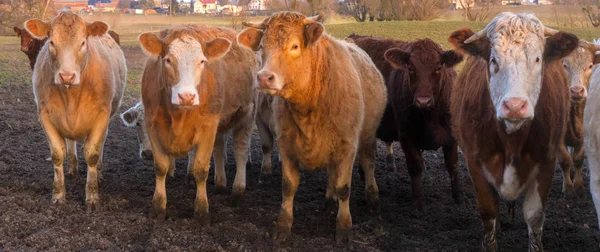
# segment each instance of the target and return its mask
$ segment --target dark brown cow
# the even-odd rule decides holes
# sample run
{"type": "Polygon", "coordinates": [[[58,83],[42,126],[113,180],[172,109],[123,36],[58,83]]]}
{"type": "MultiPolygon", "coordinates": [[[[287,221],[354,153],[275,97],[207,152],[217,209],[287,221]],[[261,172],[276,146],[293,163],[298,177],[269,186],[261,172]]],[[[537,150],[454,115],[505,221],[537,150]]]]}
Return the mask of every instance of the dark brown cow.
{"type": "Polygon", "coordinates": [[[327,202],[338,202],[336,241],[348,240],[352,225],[349,204],[352,168],[357,152],[360,157],[360,166],[364,169],[366,182],[365,187],[367,202],[372,206],[378,205],[378,189],[374,176],[374,163],[376,143],[376,131],[386,104],[386,93],[383,78],[367,54],[354,44],[335,39],[325,33],[324,27],[320,22],[322,16],[308,18],[301,14],[292,12],[278,12],[259,24],[244,24],[254,28],[247,28],[238,35],[238,42],[257,51],[262,48],[262,70],[258,73],[259,85],[263,91],[276,97],[274,106],[279,147],[282,165],[282,189],[283,199],[279,216],[273,236],[277,240],[285,240],[290,234],[293,221],[293,199],[299,185],[299,168],[301,163],[307,171],[326,167],[329,179],[326,194],[327,202]]]}
{"type": "Polygon", "coordinates": [[[411,176],[413,194],[419,211],[423,210],[424,199],[421,181],[421,175],[424,168],[422,150],[436,150],[442,147],[444,153],[445,165],[451,179],[452,196],[456,201],[460,201],[461,187],[458,179],[457,154],[457,144],[452,134],[449,110],[449,101],[453,82],[456,75],[453,66],[462,61],[462,56],[451,50],[445,52],[440,45],[429,39],[418,40],[410,42],[354,35],[350,35],[352,40],[369,54],[386,79],[386,85],[388,93],[388,104],[376,136],[385,142],[400,141],[406,158],[408,171],[411,176]]]}
{"type": "Polygon", "coordinates": [[[84,150],[85,160],[88,166],[85,203],[88,211],[99,210],[100,206],[98,181],[101,177],[103,149],[110,119],[119,109],[127,78],[127,69],[124,55],[120,48],[107,33],[109,26],[102,22],[87,23],[74,13],[63,12],[48,22],[35,19],[28,20],[25,24],[27,31],[38,40],[49,39],[40,51],[33,74],[33,88],[40,120],[49,142],[54,170],[54,184],[52,198],[53,203],[64,203],[66,194],[65,190],[63,161],[67,155],[69,168],[68,175],[76,176],[77,168],[76,141],[85,139],[84,150]]]}
{"type": "MultiPolygon", "coordinates": [[[[33,71],[35,65],[37,56],[40,50],[45,43],[47,38],[40,40],[33,37],[26,29],[22,29],[17,27],[13,27],[16,34],[20,39],[21,51],[27,55],[30,62],[30,66],[33,71]]],[[[120,45],[119,35],[115,32],[109,29],[108,33],[115,41],[116,43],[120,45]]]]}
{"type": "Polygon", "coordinates": [[[590,78],[592,74],[593,67],[600,62],[600,55],[596,55],[596,51],[600,50],[600,46],[582,40],[579,44],[579,47],[563,59],[563,65],[568,75],[571,94],[571,104],[565,140],[565,145],[573,148],[572,156],[564,147],[559,150],[560,163],[563,173],[563,193],[569,195],[575,192],[581,196],[583,193],[583,179],[584,143],[583,116],[586,104],[590,78]],[[575,167],[575,175],[573,181],[571,178],[571,169],[575,167]]]}
{"type": "Polygon", "coordinates": [[[523,212],[529,233],[529,251],[542,251],[542,233],[546,203],[557,159],[557,151],[561,146],[565,134],[569,103],[569,92],[566,74],[560,61],[577,47],[579,39],[572,34],[555,31],[545,27],[533,14],[500,13],[483,30],[475,34],[467,27],[450,34],[449,41],[455,48],[471,55],[459,75],[452,91],[451,104],[452,126],[460,147],[463,151],[477,196],[477,204],[484,229],[482,246],[485,251],[496,251],[496,223],[500,199],[513,201],[524,193],[523,212]]]}
{"type": "Polygon", "coordinates": [[[214,145],[215,173],[215,187],[218,192],[226,189],[226,178],[224,169],[226,137],[229,132],[233,131],[237,170],[233,187],[234,200],[239,199],[245,190],[249,140],[252,129],[254,88],[257,65],[254,52],[238,46],[235,42],[236,32],[231,29],[206,26],[187,25],[168,29],[161,31],[160,36],[150,33],[141,34],[139,40],[144,53],[150,57],[146,64],[142,79],[142,96],[145,126],[151,143],[156,179],[156,187],[152,202],[155,216],[159,219],[164,219],[166,212],[166,193],[165,182],[167,174],[174,175],[175,159],[189,153],[188,172],[192,174],[196,183],[196,193],[194,213],[202,224],[210,224],[209,207],[206,190],[206,182],[208,177],[211,156],[214,145]]]}

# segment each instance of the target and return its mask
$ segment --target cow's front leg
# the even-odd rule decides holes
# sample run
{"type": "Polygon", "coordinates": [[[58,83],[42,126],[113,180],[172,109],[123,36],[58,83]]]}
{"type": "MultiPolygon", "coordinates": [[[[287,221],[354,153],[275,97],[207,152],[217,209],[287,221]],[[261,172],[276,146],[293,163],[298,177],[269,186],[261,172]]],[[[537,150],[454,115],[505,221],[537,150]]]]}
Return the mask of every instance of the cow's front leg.
{"type": "Polygon", "coordinates": [[[423,212],[424,204],[424,197],[422,185],[422,173],[424,166],[421,150],[416,146],[412,140],[408,139],[403,139],[400,141],[404,153],[406,158],[406,162],[409,174],[410,174],[412,187],[413,199],[415,200],[417,209],[419,212],[423,212]]]}
{"type": "Polygon", "coordinates": [[[214,151],[215,173],[215,192],[218,194],[227,193],[227,181],[225,169],[225,163],[227,158],[226,147],[227,143],[226,132],[218,132],[214,142],[214,151]]]}
{"type": "Polygon", "coordinates": [[[338,164],[336,168],[336,183],[335,188],[338,201],[338,210],[336,226],[336,243],[348,242],[352,231],[352,219],[349,205],[349,201],[351,190],[351,184],[352,168],[357,150],[351,150],[343,151],[342,149],[341,153],[344,153],[342,159],[338,161],[338,164]]]}
{"type": "Polygon", "coordinates": [[[584,149],[583,145],[578,145],[574,147],[573,152],[573,162],[575,169],[574,179],[573,183],[575,192],[580,196],[583,196],[584,192],[583,177],[583,170],[584,154],[584,149]]]}
{"type": "Polygon", "coordinates": [[[96,125],[87,137],[84,146],[84,155],[88,168],[86,186],[86,198],[85,203],[87,212],[98,211],[100,210],[99,190],[98,183],[98,167],[101,162],[103,147],[106,137],[109,118],[108,115],[99,115],[96,125]]]}
{"type": "Polygon", "coordinates": [[[166,206],[167,202],[166,187],[166,176],[169,170],[171,165],[174,164],[174,159],[169,154],[165,152],[160,144],[158,137],[158,133],[153,130],[149,130],[148,132],[150,139],[154,144],[152,144],[152,149],[154,162],[155,180],[155,189],[152,201],[153,210],[152,211],[152,217],[160,220],[164,220],[166,216],[166,206]]]}
{"type": "Polygon", "coordinates": [[[232,202],[234,206],[239,205],[245,191],[246,185],[246,168],[249,155],[248,156],[250,138],[252,130],[252,118],[250,117],[251,113],[248,113],[248,118],[244,121],[248,123],[241,122],[241,125],[233,130],[233,138],[234,150],[236,162],[236,173],[234,182],[232,190],[232,202]]]}
{"type": "Polygon", "coordinates": [[[542,238],[542,233],[545,216],[545,208],[547,199],[551,185],[555,165],[555,161],[545,165],[540,165],[540,171],[535,181],[534,181],[528,186],[523,205],[523,212],[524,218],[528,226],[529,246],[529,251],[534,252],[543,251],[542,238]]]}
{"type": "Polygon", "coordinates": [[[460,203],[461,201],[462,190],[458,176],[458,167],[457,163],[458,159],[458,155],[456,142],[453,141],[449,144],[443,146],[444,157],[445,165],[451,181],[451,185],[452,195],[455,202],[460,203]]]}
{"type": "MultiPolygon", "coordinates": [[[[483,174],[482,168],[476,161],[468,160],[468,165],[469,171],[471,176],[477,199],[477,206],[484,229],[484,233],[482,241],[482,250],[488,252],[497,251],[496,232],[496,224],[499,208],[499,196],[493,186],[488,183],[483,174]]],[[[466,153],[464,157],[467,157],[466,153]]]]}
{"type": "Polygon", "coordinates": [[[64,162],[66,151],[66,147],[65,138],[63,138],[55,127],[50,121],[45,113],[40,113],[40,121],[48,139],[54,171],[54,176],[52,198],[52,203],[65,203],[65,196],[64,167],[64,162]]]}
{"type": "Polygon", "coordinates": [[[209,205],[207,196],[206,183],[209,171],[211,154],[213,153],[213,148],[215,145],[215,138],[217,134],[217,121],[213,125],[209,125],[201,131],[205,133],[199,138],[199,142],[196,146],[196,152],[194,156],[194,161],[192,173],[196,182],[196,194],[194,206],[194,217],[199,220],[201,225],[210,225],[209,205]]]}
{"type": "Polygon", "coordinates": [[[291,229],[293,222],[293,205],[294,197],[299,185],[300,178],[298,169],[299,165],[297,161],[291,159],[286,152],[285,149],[280,152],[282,164],[282,201],[279,215],[275,229],[273,233],[273,239],[280,242],[285,241],[291,234],[291,229]]]}
{"type": "Polygon", "coordinates": [[[571,195],[574,191],[574,187],[573,182],[571,178],[571,169],[574,165],[573,161],[565,145],[561,144],[558,149],[558,154],[559,164],[561,168],[563,176],[563,183],[562,192],[567,196],[571,195]]]}

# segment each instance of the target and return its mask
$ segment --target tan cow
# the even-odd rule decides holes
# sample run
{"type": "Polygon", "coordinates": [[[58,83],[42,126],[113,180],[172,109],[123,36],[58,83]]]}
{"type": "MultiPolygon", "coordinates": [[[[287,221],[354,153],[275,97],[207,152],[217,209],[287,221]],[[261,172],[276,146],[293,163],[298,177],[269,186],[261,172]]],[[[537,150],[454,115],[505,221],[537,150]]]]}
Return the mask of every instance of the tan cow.
{"type": "Polygon", "coordinates": [[[247,28],[238,35],[238,42],[256,51],[262,49],[262,70],[258,73],[259,85],[264,92],[277,97],[274,108],[279,147],[282,165],[282,189],[283,199],[279,216],[273,236],[279,242],[290,236],[293,219],[293,200],[299,184],[299,168],[301,163],[307,171],[326,167],[329,179],[326,194],[327,202],[338,203],[336,238],[338,242],[346,240],[351,231],[352,223],[349,206],[352,168],[357,152],[360,158],[360,165],[365,173],[365,190],[367,202],[375,208],[378,204],[378,189],[374,176],[374,164],[376,141],[376,132],[386,104],[386,91],[383,78],[367,54],[356,45],[336,39],[325,33],[324,27],[321,23],[322,16],[308,18],[301,14],[292,12],[278,12],[259,24],[244,24],[253,28],[247,28]]]}
{"type": "Polygon", "coordinates": [[[48,37],[48,42],[41,48],[33,73],[33,88],[40,121],[49,141],[54,171],[54,183],[52,200],[55,204],[65,202],[65,189],[63,169],[63,162],[68,151],[69,175],[75,176],[77,170],[76,141],[85,139],[84,154],[88,167],[86,189],[86,207],[88,211],[99,210],[98,179],[101,175],[103,150],[110,119],[119,109],[126,82],[127,69],[123,53],[117,43],[106,33],[109,29],[108,24],[101,22],[87,23],[74,13],[62,12],[48,23],[34,18],[24,23],[27,31],[37,39],[42,40],[48,37]]]}
{"type": "Polygon", "coordinates": [[[571,103],[565,138],[565,146],[574,148],[571,155],[565,148],[561,148],[559,152],[559,159],[563,174],[563,192],[566,196],[575,192],[579,195],[583,195],[583,174],[582,174],[584,158],[584,134],[583,125],[584,109],[586,104],[590,79],[594,65],[600,63],[600,55],[596,55],[596,51],[600,50],[600,46],[581,40],[577,49],[562,60],[563,66],[567,73],[571,95],[571,103]],[[573,181],[571,178],[571,167],[575,167],[575,175],[573,181]]]}
{"type": "Polygon", "coordinates": [[[146,129],[152,146],[156,178],[156,185],[153,201],[154,215],[160,219],[165,218],[166,204],[165,177],[168,173],[173,175],[175,158],[183,156],[191,151],[188,168],[195,178],[197,188],[194,212],[202,224],[210,223],[209,208],[206,191],[206,183],[213,146],[216,166],[215,185],[217,190],[226,190],[226,180],[224,168],[226,136],[229,131],[233,131],[237,170],[232,192],[235,199],[240,199],[245,189],[246,179],[245,171],[253,116],[253,94],[257,65],[254,53],[234,43],[236,34],[234,30],[214,27],[189,25],[163,30],[159,36],[152,33],[141,34],[139,40],[144,53],[149,56],[142,78],[142,98],[144,109],[146,129]]]}

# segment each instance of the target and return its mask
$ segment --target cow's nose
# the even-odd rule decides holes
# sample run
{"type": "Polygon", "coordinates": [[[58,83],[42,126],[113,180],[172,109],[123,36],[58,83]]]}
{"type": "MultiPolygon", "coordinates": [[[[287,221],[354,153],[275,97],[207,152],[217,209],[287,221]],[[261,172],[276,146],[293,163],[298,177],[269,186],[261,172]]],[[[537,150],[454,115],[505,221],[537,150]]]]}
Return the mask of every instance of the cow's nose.
{"type": "Polygon", "coordinates": [[[73,84],[73,83],[75,79],[75,73],[65,72],[61,72],[57,75],[59,75],[59,78],[60,84],[73,84]]]}
{"type": "Polygon", "coordinates": [[[179,93],[178,96],[180,100],[180,105],[186,106],[190,106],[193,105],[195,96],[195,94],[189,93],[179,93]]]}
{"type": "Polygon", "coordinates": [[[153,160],[153,155],[151,150],[144,150],[143,152],[142,150],[141,156],[142,160],[148,161],[153,160]]]}
{"type": "Polygon", "coordinates": [[[418,105],[420,107],[427,107],[432,105],[432,98],[429,96],[417,96],[416,99],[416,105],[418,105]]]}
{"type": "Polygon", "coordinates": [[[581,86],[575,86],[570,88],[571,92],[572,99],[573,98],[583,98],[585,94],[585,88],[581,86]]]}
{"type": "Polygon", "coordinates": [[[265,89],[269,89],[273,88],[273,85],[275,81],[275,76],[273,73],[266,71],[262,71],[257,74],[257,79],[259,83],[260,88],[265,89]]]}
{"type": "Polygon", "coordinates": [[[525,117],[527,113],[528,105],[527,101],[523,99],[519,98],[509,98],[503,102],[502,111],[504,116],[509,119],[521,119],[525,117]]]}

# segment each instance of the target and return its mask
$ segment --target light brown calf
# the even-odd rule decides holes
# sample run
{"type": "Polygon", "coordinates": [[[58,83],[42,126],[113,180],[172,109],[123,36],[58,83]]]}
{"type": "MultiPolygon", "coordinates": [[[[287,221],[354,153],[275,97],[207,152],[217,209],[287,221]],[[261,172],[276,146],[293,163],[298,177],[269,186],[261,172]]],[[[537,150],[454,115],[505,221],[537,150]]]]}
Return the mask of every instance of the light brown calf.
{"type": "Polygon", "coordinates": [[[193,174],[197,187],[194,212],[202,224],[210,223],[206,185],[213,146],[216,166],[215,185],[217,190],[226,190],[226,181],[224,169],[226,133],[232,130],[236,156],[237,171],[233,189],[234,199],[239,199],[245,189],[245,170],[248,153],[249,138],[252,128],[254,79],[257,69],[257,65],[254,53],[247,49],[239,47],[235,41],[236,32],[230,29],[205,26],[195,26],[189,25],[162,30],[159,37],[152,33],[141,34],[139,38],[142,49],[149,57],[142,78],[142,99],[144,108],[146,129],[151,142],[156,178],[156,185],[153,201],[154,215],[160,219],[165,218],[166,204],[165,178],[168,173],[173,175],[175,158],[183,156],[190,151],[188,170],[193,174]]]}
{"type": "Polygon", "coordinates": [[[48,42],[41,48],[33,73],[33,89],[41,123],[48,138],[54,169],[54,186],[52,200],[55,204],[65,202],[65,189],[63,167],[64,156],[68,151],[69,175],[75,176],[77,170],[76,141],[85,139],[84,154],[88,168],[86,188],[86,207],[88,211],[99,210],[98,181],[101,174],[103,149],[110,119],[118,110],[126,82],[127,69],[123,53],[117,43],[107,33],[109,26],[102,22],[87,23],[75,14],[63,12],[49,22],[33,19],[25,21],[25,29],[38,40],[48,38],[48,42]]]}
{"type": "Polygon", "coordinates": [[[293,221],[293,200],[299,184],[299,168],[301,163],[307,171],[326,167],[329,178],[326,193],[327,202],[338,203],[336,241],[342,241],[347,239],[352,227],[352,220],[349,207],[352,168],[357,152],[360,157],[360,165],[365,172],[365,190],[367,202],[372,206],[378,206],[378,189],[374,176],[374,164],[376,141],[376,133],[386,102],[386,91],[383,78],[367,54],[355,45],[344,41],[335,39],[325,33],[324,27],[320,22],[322,16],[308,18],[301,14],[290,12],[280,12],[274,14],[263,22],[256,24],[244,24],[254,28],[247,28],[238,35],[238,42],[256,51],[262,49],[262,70],[258,73],[259,85],[264,92],[277,97],[274,108],[279,147],[282,165],[282,189],[283,199],[279,216],[273,236],[276,240],[284,240],[290,235],[293,221]]]}
{"type": "Polygon", "coordinates": [[[600,55],[596,55],[596,51],[600,50],[600,46],[582,40],[579,43],[579,47],[566,57],[562,61],[568,77],[571,96],[571,102],[569,116],[565,138],[565,148],[559,148],[559,159],[563,174],[563,192],[567,195],[571,194],[575,192],[579,195],[583,195],[583,174],[582,174],[584,158],[584,143],[583,120],[584,109],[586,104],[590,79],[594,65],[600,63],[600,55]],[[571,178],[571,167],[575,167],[575,175],[573,181],[571,178]],[[573,147],[572,153],[568,152],[566,147],[573,147]]]}

